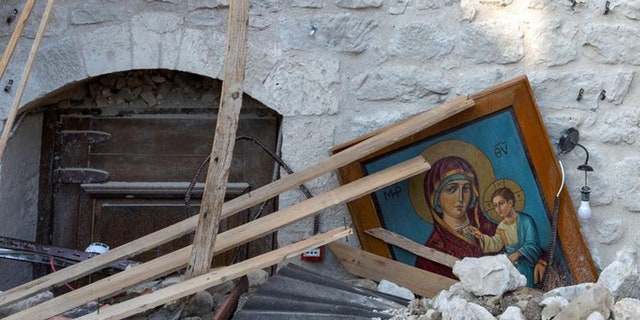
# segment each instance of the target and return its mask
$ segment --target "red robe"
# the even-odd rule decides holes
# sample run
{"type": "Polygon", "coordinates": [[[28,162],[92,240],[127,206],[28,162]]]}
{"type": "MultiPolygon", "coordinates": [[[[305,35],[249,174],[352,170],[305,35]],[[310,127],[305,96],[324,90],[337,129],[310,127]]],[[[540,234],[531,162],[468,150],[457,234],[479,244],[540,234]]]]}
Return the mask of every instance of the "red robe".
{"type": "MultiPolygon", "coordinates": [[[[479,257],[484,255],[481,247],[476,239],[466,241],[451,233],[449,230],[438,223],[434,223],[434,230],[426,242],[425,246],[432,248],[441,252],[446,253],[461,259],[465,257],[479,257]]],[[[454,279],[458,279],[453,273],[451,268],[441,264],[421,257],[417,257],[415,265],[417,267],[429,271],[454,279]]],[[[481,214],[478,215],[479,226],[476,226],[475,220],[470,213],[470,221],[473,221],[472,225],[476,227],[483,233],[491,236],[495,234],[496,226],[481,214]]]]}

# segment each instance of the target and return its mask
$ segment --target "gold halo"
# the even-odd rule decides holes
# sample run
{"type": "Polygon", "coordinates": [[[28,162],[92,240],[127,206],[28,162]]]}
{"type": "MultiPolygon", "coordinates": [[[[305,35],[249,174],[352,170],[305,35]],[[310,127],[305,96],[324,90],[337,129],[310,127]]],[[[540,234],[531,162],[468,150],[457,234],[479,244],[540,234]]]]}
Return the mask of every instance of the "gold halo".
{"type": "MultiPolygon", "coordinates": [[[[475,146],[469,143],[459,140],[452,139],[437,143],[425,149],[421,154],[432,166],[436,161],[447,156],[458,156],[468,161],[475,171],[478,178],[479,188],[478,192],[482,195],[482,190],[485,190],[488,185],[496,179],[493,171],[493,167],[491,163],[483,152],[475,146]]],[[[409,179],[408,184],[410,201],[414,209],[419,216],[428,223],[433,224],[433,219],[430,213],[424,193],[424,188],[423,184],[426,173],[422,173],[409,179]]]]}
{"type": "Polygon", "coordinates": [[[485,212],[493,219],[498,219],[494,222],[498,222],[502,221],[502,217],[498,215],[494,207],[491,197],[494,191],[499,188],[506,187],[510,189],[514,194],[516,200],[514,206],[515,210],[521,212],[524,210],[525,204],[525,195],[523,190],[521,186],[516,182],[510,179],[499,179],[490,184],[485,190],[482,197],[482,207],[485,212]]]}

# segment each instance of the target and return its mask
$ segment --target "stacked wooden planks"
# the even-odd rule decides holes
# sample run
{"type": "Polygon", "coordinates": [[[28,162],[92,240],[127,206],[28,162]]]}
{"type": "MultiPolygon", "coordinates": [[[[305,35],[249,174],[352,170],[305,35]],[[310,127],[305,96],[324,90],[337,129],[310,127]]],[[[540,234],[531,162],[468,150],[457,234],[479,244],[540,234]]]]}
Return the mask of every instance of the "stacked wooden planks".
{"type": "Polygon", "coordinates": [[[249,0],[230,0],[229,19],[228,48],[221,104],[229,106],[228,111],[220,110],[228,115],[219,118],[232,123],[218,124],[212,154],[213,164],[209,168],[200,216],[190,218],[89,259],[0,294],[0,306],[4,306],[88,275],[118,260],[130,257],[197,230],[194,244],[107,278],[95,282],[13,315],[5,319],[46,319],[88,302],[112,296],[141,282],[156,278],[186,267],[190,279],[148,295],[103,308],[82,319],[118,319],[188,295],[227,280],[243,276],[254,270],[278,263],[309,249],[331,242],[350,233],[350,229],[337,229],[213,272],[208,270],[213,254],[235,247],[305,218],[312,216],[329,207],[350,201],[428,170],[431,165],[420,156],[339,187],[266,216],[217,235],[215,231],[219,220],[274,197],[307,181],[357,160],[473,106],[474,101],[465,97],[459,97],[375,134],[354,145],[311,166],[222,204],[228,172],[228,162],[232,156],[235,131],[233,119],[237,119],[241,103],[247,16],[248,18],[249,0]],[[222,189],[222,199],[218,194],[222,189]]]}
{"type": "MultiPolygon", "coordinates": [[[[392,167],[339,187],[223,233],[217,237],[214,253],[234,247],[277,229],[318,213],[326,208],[352,200],[428,170],[430,166],[422,157],[418,156],[392,167]]],[[[111,296],[143,281],[157,277],[185,267],[188,261],[192,245],[63,295],[14,315],[7,319],[45,319],[81,305],[87,302],[111,296]]],[[[0,307],[20,300],[42,291],[56,287],[100,269],[119,259],[131,256],[193,231],[196,226],[195,216],[112,250],[0,294],[0,307]]],[[[361,142],[308,168],[283,178],[243,196],[234,199],[224,204],[221,217],[226,217],[245,208],[249,207],[322,174],[336,169],[342,165],[396,141],[412,130],[413,121],[408,121],[408,127],[393,127],[397,130],[384,131],[361,142]]],[[[416,121],[423,127],[436,122],[453,113],[461,111],[473,105],[473,101],[465,99],[456,99],[419,115],[416,121]]],[[[282,257],[282,253],[271,252],[257,258],[275,262],[274,255],[282,257]]],[[[316,247],[327,239],[323,239],[308,248],[316,247]]],[[[230,271],[240,267],[232,264],[230,271]]],[[[300,247],[294,247],[292,253],[300,247]]]]}

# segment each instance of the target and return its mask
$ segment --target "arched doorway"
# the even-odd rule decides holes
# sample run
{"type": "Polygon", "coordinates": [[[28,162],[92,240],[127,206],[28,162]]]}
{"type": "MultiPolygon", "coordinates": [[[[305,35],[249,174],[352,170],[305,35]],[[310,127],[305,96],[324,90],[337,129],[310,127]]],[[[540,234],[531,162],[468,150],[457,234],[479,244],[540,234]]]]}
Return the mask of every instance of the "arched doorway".
{"type": "MultiPolygon", "coordinates": [[[[214,132],[221,85],[221,81],[188,73],[165,70],[136,70],[105,75],[87,80],[60,91],[44,109],[36,241],[62,247],[84,250],[91,242],[103,242],[113,248],[181,220],[190,214],[196,214],[206,171],[203,161],[209,155],[214,132]],[[190,193],[190,210],[186,211],[185,196],[192,181],[197,183],[190,193]]],[[[237,137],[251,137],[236,141],[229,179],[228,197],[233,197],[268,183],[277,175],[274,160],[262,148],[277,152],[280,115],[253,99],[244,96],[237,137]]],[[[215,264],[229,264],[236,254],[241,258],[250,257],[275,248],[275,237],[267,236],[246,246],[240,251],[232,250],[216,258],[215,264]]],[[[221,228],[226,229],[245,222],[258,214],[268,214],[278,206],[272,201],[265,206],[249,209],[221,223],[221,228]]],[[[133,258],[142,262],[192,243],[189,235],[133,258]]]]}

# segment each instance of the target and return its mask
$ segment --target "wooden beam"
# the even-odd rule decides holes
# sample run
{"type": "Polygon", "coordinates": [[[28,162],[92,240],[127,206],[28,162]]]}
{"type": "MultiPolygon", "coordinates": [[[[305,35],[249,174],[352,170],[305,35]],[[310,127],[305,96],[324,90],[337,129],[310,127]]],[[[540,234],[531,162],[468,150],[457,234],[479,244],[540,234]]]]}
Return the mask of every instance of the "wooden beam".
{"type": "MultiPolygon", "coordinates": [[[[283,209],[279,211],[224,232],[219,235],[214,252],[219,253],[270,233],[277,229],[313,215],[329,207],[352,200],[428,170],[430,166],[423,157],[418,156],[404,162],[306,200],[283,209]]],[[[188,246],[143,264],[80,288],[13,315],[4,319],[46,319],[88,302],[112,295],[136,284],[174,271],[184,266],[188,261],[192,246],[188,246]]]]}
{"type": "Polygon", "coordinates": [[[245,72],[246,48],[246,38],[249,15],[249,0],[231,0],[229,6],[227,38],[227,44],[220,105],[218,113],[216,127],[204,191],[199,214],[199,219],[194,239],[194,245],[186,272],[187,279],[207,273],[212,261],[214,248],[226,192],[226,186],[230,169],[241,107],[243,91],[242,90],[245,72]]]}
{"type": "Polygon", "coordinates": [[[378,282],[385,279],[408,289],[418,295],[431,298],[441,291],[447,289],[458,281],[434,273],[405,264],[367,252],[347,245],[334,243],[328,245],[331,250],[338,258],[343,267],[349,272],[355,275],[373,280],[378,282]]]}
{"type": "Polygon", "coordinates": [[[4,125],[2,133],[0,137],[0,162],[2,160],[17,113],[31,72],[34,62],[37,53],[44,34],[44,32],[50,18],[55,0],[48,0],[44,13],[29,54],[23,74],[12,105],[4,125]]]}
{"type": "Polygon", "coordinates": [[[460,260],[456,257],[436,250],[415,242],[401,235],[382,228],[373,228],[371,229],[365,230],[366,233],[379,239],[389,244],[393,245],[410,252],[416,255],[447,266],[452,268],[454,263],[460,260]]]}
{"type": "MultiPolygon", "coordinates": [[[[350,147],[311,166],[226,202],[223,207],[222,218],[226,217],[251,207],[299,185],[309,180],[348,164],[404,138],[431,126],[447,118],[473,106],[475,102],[464,97],[458,97],[450,101],[407,119],[402,126],[394,126],[394,130],[387,130],[379,134],[350,147]]],[[[101,269],[119,260],[128,258],[178,238],[193,231],[197,224],[198,217],[194,216],[170,226],[113,249],[105,253],[19,286],[0,293],[0,307],[4,306],[41,292],[74,280],[101,269]]]]}
{"type": "Polygon", "coordinates": [[[2,78],[10,60],[18,41],[22,34],[24,27],[29,16],[35,3],[35,0],[28,0],[25,5],[16,24],[15,28],[0,61],[0,78],[2,78]]]}
{"type": "Polygon", "coordinates": [[[95,312],[78,318],[82,320],[94,320],[121,319],[167,303],[222,283],[228,280],[237,278],[259,269],[264,268],[297,256],[305,251],[334,241],[351,233],[351,229],[336,229],[325,233],[250,259],[234,264],[159,290],[149,294],[139,296],[118,304],[101,308],[95,312]]]}

